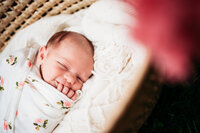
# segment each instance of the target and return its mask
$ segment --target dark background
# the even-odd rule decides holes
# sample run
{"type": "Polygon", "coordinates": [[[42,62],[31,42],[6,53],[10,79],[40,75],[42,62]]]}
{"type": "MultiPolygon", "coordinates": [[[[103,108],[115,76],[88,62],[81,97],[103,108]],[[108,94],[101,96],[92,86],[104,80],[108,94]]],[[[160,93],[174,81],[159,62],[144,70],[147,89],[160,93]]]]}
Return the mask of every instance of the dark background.
{"type": "Polygon", "coordinates": [[[161,94],[157,103],[151,114],[148,118],[147,120],[140,129],[138,133],[200,133],[200,63],[193,63],[195,64],[190,79],[184,82],[177,84],[175,84],[163,83],[162,88],[161,94]]]}

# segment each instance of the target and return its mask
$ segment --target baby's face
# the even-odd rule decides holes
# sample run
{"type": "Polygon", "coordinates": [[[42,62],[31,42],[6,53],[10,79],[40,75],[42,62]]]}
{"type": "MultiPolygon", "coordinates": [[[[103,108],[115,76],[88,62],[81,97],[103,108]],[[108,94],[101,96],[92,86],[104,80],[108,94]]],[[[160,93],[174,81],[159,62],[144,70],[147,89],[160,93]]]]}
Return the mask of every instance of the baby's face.
{"type": "Polygon", "coordinates": [[[44,46],[40,48],[38,55],[41,60],[40,59],[39,63],[41,66],[41,73],[43,80],[53,86],[73,100],[75,100],[77,96],[75,92],[76,90],[80,90],[82,87],[84,82],[86,82],[91,75],[91,71],[93,70],[93,65],[94,63],[92,54],[88,54],[85,50],[78,45],[74,45],[72,41],[66,39],[65,41],[61,42],[61,44],[57,47],[49,47],[48,49],[44,46]]]}

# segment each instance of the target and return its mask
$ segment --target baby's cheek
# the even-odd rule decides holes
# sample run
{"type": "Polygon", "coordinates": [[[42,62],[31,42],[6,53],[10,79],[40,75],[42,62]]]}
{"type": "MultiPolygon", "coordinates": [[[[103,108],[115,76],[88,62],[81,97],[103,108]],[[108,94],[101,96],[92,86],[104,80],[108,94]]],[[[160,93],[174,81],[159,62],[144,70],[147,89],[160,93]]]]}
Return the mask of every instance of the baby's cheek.
{"type": "Polygon", "coordinates": [[[54,80],[58,78],[58,77],[62,77],[63,73],[63,71],[60,71],[58,68],[54,67],[50,70],[49,69],[49,73],[48,73],[51,80],[54,80]]]}
{"type": "Polygon", "coordinates": [[[47,69],[44,74],[44,78],[48,81],[52,81],[54,79],[55,75],[56,74],[52,72],[54,71],[47,69]]]}

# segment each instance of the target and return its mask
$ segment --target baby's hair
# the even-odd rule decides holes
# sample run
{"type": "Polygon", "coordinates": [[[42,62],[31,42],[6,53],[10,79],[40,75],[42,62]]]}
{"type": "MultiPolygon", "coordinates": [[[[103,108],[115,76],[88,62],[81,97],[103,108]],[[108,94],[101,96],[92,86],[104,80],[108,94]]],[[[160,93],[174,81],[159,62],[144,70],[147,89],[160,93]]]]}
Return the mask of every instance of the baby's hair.
{"type": "Polygon", "coordinates": [[[47,47],[47,48],[53,45],[57,45],[56,44],[58,45],[59,41],[60,42],[67,37],[67,35],[71,32],[67,31],[61,31],[56,33],[48,40],[46,47],[47,47]]]}
{"type": "Polygon", "coordinates": [[[89,40],[83,35],[75,32],[69,31],[61,31],[56,33],[48,40],[46,47],[48,47],[46,48],[53,46],[58,46],[60,43],[62,41],[68,37],[70,36],[70,34],[74,33],[80,35],[84,38],[86,39],[86,40],[89,44],[91,48],[93,54],[94,50],[94,48],[90,40],[89,40]]]}

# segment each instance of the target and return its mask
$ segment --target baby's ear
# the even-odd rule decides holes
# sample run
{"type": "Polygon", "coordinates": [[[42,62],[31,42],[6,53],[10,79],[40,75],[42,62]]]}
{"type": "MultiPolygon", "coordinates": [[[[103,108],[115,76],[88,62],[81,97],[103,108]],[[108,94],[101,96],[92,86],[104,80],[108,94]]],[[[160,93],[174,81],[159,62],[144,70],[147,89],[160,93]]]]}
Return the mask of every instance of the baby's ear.
{"type": "Polygon", "coordinates": [[[37,61],[37,63],[41,65],[42,64],[44,59],[45,59],[47,54],[47,50],[46,46],[41,46],[38,52],[37,61]]]}

